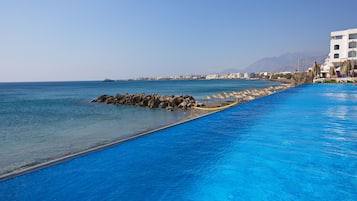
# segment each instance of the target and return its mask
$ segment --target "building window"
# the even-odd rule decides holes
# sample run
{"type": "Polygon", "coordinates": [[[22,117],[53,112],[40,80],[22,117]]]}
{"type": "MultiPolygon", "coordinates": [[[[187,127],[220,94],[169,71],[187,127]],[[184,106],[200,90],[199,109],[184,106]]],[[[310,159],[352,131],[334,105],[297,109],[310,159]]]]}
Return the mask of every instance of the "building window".
{"type": "Polygon", "coordinates": [[[348,53],[348,57],[356,57],[356,51],[349,51],[348,53]]]}
{"type": "Polygon", "coordinates": [[[342,35],[338,35],[336,36],[332,36],[332,39],[336,40],[341,39],[342,39],[342,35]]]}
{"type": "Polygon", "coordinates": [[[334,50],[339,50],[339,45],[334,45],[334,50]]]}
{"type": "Polygon", "coordinates": [[[357,43],[354,41],[353,41],[349,43],[349,48],[356,48],[357,47],[357,43]]]}
{"type": "Polygon", "coordinates": [[[349,34],[349,39],[357,39],[357,34],[349,34]]]}
{"type": "Polygon", "coordinates": [[[334,58],[339,58],[339,54],[334,54],[334,58]]]}

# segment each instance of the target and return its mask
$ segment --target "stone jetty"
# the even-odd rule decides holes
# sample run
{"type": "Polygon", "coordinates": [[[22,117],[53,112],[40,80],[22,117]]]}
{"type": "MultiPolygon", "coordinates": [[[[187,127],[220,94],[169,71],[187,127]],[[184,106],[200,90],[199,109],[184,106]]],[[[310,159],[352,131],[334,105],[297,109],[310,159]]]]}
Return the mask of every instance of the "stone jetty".
{"type": "Polygon", "coordinates": [[[237,104],[247,102],[255,99],[261,97],[269,95],[291,87],[294,85],[290,85],[284,84],[285,85],[273,86],[259,90],[255,89],[247,90],[242,91],[224,92],[204,97],[205,103],[198,102],[192,96],[162,95],[153,94],[149,95],[141,94],[117,94],[114,96],[106,95],[102,95],[91,101],[93,102],[104,103],[108,104],[121,105],[128,105],[144,107],[155,108],[162,108],[171,111],[180,109],[185,110],[191,109],[208,108],[219,110],[225,106],[231,104],[233,101],[237,104]],[[210,100],[210,102],[206,102],[210,100]]]}
{"type": "Polygon", "coordinates": [[[164,95],[150,94],[152,95],[138,94],[119,94],[119,93],[114,96],[106,95],[102,95],[91,101],[93,102],[104,103],[108,104],[121,105],[130,105],[143,107],[156,108],[162,108],[166,109],[170,111],[181,109],[186,110],[192,107],[202,107],[204,104],[197,101],[191,96],[185,95],[187,96],[164,95]]]}

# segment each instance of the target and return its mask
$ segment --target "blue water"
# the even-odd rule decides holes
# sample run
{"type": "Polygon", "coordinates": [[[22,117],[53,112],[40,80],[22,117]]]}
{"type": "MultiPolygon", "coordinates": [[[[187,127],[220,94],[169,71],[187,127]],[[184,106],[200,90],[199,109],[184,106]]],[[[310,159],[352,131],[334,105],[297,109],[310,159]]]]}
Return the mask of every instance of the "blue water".
{"type": "Polygon", "coordinates": [[[272,85],[279,84],[260,80],[256,81],[240,80],[195,80],[193,81],[122,81],[110,83],[102,82],[54,82],[32,83],[0,83],[0,174],[29,165],[43,162],[55,158],[80,151],[91,147],[125,138],[134,134],[150,130],[176,121],[186,116],[187,112],[183,111],[169,112],[165,110],[144,108],[129,106],[119,106],[91,103],[91,100],[103,94],[115,95],[117,93],[143,93],[150,94],[154,93],[168,95],[191,95],[201,100],[203,96],[225,91],[234,91],[249,88],[261,88],[272,85]]]}
{"type": "Polygon", "coordinates": [[[14,178],[0,183],[1,200],[356,200],[357,196],[357,85],[303,85],[266,97],[193,121],[163,130],[131,141],[35,172],[14,178]]]}

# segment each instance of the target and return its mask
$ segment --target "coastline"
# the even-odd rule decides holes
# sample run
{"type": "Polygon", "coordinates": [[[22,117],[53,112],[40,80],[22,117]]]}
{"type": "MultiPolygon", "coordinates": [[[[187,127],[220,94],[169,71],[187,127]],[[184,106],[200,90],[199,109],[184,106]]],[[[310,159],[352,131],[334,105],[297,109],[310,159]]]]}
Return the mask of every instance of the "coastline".
{"type": "MultiPolygon", "coordinates": [[[[100,144],[78,152],[68,154],[60,157],[54,158],[45,159],[45,162],[41,162],[34,164],[33,163],[18,167],[8,171],[0,175],[0,182],[19,176],[39,170],[67,161],[98,151],[115,146],[121,143],[163,130],[172,127],[192,121],[215,113],[223,111],[231,107],[235,107],[241,104],[282,91],[289,88],[294,87],[291,85],[284,85],[282,82],[282,85],[278,85],[275,91],[268,93],[260,94],[253,98],[237,100],[235,104],[229,107],[223,107],[232,103],[232,101],[223,100],[219,101],[215,101],[207,102],[203,108],[210,108],[213,110],[208,110],[190,109],[188,115],[180,120],[174,122],[154,129],[134,134],[128,137],[112,141],[112,142],[100,144]]],[[[245,90],[250,92],[255,94],[259,91],[263,91],[268,89],[264,89],[260,90],[245,90]]],[[[271,89],[275,89],[274,87],[271,89]]]]}
{"type": "Polygon", "coordinates": [[[134,134],[132,136],[121,139],[115,140],[111,142],[94,146],[84,150],[75,153],[71,153],[57,158],[49,159],[44,162],[33,164],[28,164],[24,166],[16,168],[5,173],[0,175],[0,182],[19,176],[29,173],[55,165],[64,162],[95,152],[118,145],[118,144],[154,133],[165,129],[189,122],[202,117],[218,112],[223,111],[223,110],[210,111],[196,110],[190,110],[190,114],[183,118],[179,120],[169,124],[150,130],[134,134]]]}

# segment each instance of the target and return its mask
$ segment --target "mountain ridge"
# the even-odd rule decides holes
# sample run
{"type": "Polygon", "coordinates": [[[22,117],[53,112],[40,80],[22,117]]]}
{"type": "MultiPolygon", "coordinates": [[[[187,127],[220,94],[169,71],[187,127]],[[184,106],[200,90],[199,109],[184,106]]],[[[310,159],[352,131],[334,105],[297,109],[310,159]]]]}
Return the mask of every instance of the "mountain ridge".
{"type": "Polygon", "coordinates": [[[306,71],[310,67],[311,67],[314,61],[320,64],[323,63],[328,54],[320,52],[296,52],[292,53],[286,53],[279,56],[273,57],[266,57],[258,60],[245,68],[244,69],[245,72],[281,72],[288,71],[292,72],[297,70],[302,71],[306,71]]]}

